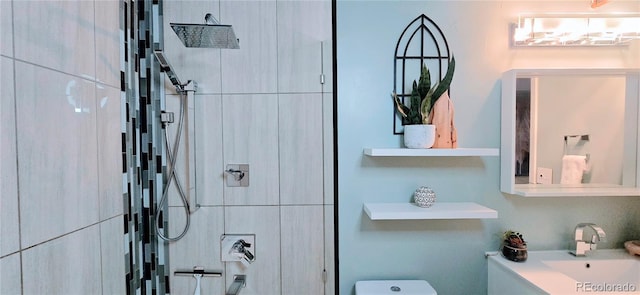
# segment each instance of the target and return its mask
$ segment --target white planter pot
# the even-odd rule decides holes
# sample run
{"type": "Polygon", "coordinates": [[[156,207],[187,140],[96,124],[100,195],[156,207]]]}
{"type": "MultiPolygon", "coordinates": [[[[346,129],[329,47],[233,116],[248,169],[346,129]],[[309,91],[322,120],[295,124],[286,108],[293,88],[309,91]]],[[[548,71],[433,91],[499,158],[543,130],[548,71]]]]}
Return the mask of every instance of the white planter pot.
{"type": "Polygon", "coordinates": [[[404,125],[404,143],[405,147],[410,148],[431,148],[435,142],[436,130],[435,125],[430,124],[428,125],[404,125]]]}

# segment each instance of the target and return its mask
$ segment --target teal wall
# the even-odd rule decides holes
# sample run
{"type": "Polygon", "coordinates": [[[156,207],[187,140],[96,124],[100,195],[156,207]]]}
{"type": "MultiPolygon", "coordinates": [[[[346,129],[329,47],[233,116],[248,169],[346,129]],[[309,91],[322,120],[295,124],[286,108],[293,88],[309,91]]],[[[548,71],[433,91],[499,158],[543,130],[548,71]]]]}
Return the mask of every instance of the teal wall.
{"type": "MultiPolygon", "coordinates": [[[[373,158],[362,155],[365,147],[401,147],[402,136],[393,135],[391,92],[393,88],[393,54],[398,37],[407,24],[422,13],[433,19],[442,29],[456,58],[456,71],[451,89],[460,147],[500,147],[500,74],[511,68],[542,67],[640,67],[640,44],[619,48],[565,48],[513,49],[508,46],[509,23],[514,21],[520,12],[592,12],[587,1],[564,2],[538,1],[337,1],[337,57],[339,212],[339,246],[340,294],[353,294],[355,281],[378,279],[421,279],[429,281],[440,294],[486,294],[487,278],[484,251],[497,251],[502,231],[512,229],[522,232],[531,250],[566,249],[576,223],[593,222],[603,227],[609,239],[601,248],[621,248],[623,241],[640,238],[640,198],[617,197],[599,198],[525,198],[502,194],[499,189],[499,157],[427,158],[373,158]],[[432,186],[440,202],[475,202],[499,211],[499,219],[477,220],[371,221],[362,209],[365,202],[409,202],[413,190],[422,185],[432,186]]],[[[602,7],[601,11],[640,11],[640,1],[616,1],[602,7]]]]}

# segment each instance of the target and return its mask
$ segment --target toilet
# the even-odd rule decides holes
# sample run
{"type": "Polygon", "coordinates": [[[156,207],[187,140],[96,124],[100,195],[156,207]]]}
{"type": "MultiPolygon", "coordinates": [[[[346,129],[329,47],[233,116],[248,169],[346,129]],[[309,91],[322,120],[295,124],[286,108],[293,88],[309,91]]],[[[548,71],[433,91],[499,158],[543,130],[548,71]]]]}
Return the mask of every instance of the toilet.
{"type": "Polygon", "coordinates": [[[360,281],[356,282],[355,293],[357,295],[437,295],[436,291],[427,281],[421,280],[371,280],[369,281],[360,281]]]}

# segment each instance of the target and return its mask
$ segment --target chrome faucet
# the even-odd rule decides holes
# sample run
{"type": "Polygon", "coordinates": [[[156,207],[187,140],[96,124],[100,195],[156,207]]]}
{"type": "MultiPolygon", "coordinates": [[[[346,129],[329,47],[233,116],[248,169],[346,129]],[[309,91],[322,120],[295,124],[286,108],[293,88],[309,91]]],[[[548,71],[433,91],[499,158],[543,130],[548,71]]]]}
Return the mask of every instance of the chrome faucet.
{"type": "Polygon", "coordinates": [[[570,253],[576,256],[585,256],[588,251],[592,251],[596,250],[598,242],[602,242],[606,241],[606,235],[602,228],[592,223],[579,223],[575,228],[575,233],[574,242],[572,242],[571,247],[570,253]],[[592,235],[589,241],[585,241],[583,236],[585,227],[586,228],[588,227],[594,230],[597,235],[592,235]]]}
{"type": "Polygon", "coordinates": [[[239,239],[233,244],[231,248],[230,253],[231,254],[241,258],[250,263],[254,262],[255,260],[255,256],[247,248],[251,247],[251,244],[242,239],[239,239]]]}

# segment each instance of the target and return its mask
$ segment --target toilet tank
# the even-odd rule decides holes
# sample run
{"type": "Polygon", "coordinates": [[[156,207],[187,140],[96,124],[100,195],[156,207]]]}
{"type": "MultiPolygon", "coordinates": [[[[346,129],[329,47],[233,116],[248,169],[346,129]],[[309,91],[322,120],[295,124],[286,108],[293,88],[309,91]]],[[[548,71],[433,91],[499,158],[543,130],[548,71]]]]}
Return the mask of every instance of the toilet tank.
{"type": "Polygon", "coordinates": [[[421,280],[371,280],[369,281],[360,281],[356,282],[355,294],[358,295],[437,295],[436,291],[427,281],[421,280]]]}

